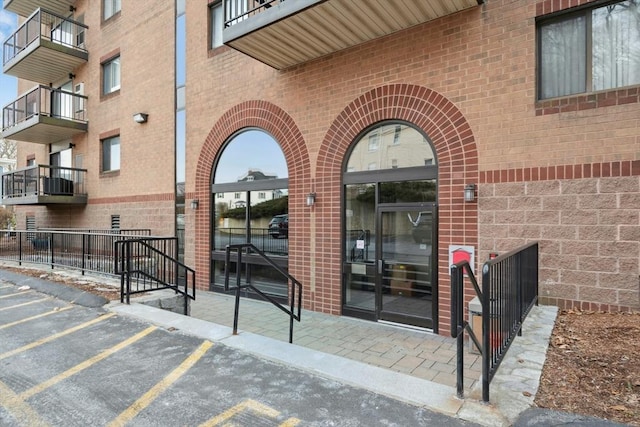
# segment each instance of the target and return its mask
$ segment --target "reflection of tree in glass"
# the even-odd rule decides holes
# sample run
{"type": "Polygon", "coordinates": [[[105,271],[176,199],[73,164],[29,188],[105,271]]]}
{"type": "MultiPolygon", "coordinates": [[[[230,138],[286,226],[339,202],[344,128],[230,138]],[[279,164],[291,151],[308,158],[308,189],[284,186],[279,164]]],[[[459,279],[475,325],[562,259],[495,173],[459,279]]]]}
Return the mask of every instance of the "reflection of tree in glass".
{"type": "MultiPolygon", "coordinates": [[[[402,182],[382,183],[380,191],[380,202],[385,203],[418,202],[436,202],[436,184],[432,181],[408,181],[402,182]]],[[[375,199],[375,187],[369,186],[355,198],[362,203],[374,203],[375,199]]]]}
{"type": "MultiPolygon", "coordinates": [[[[259,218],[272,217],[276,215],[284,214],[288,213],[288,196],[284,196],[279,198],[267,201],[251,206],[250,211],[250,218],[255,219],[259,218]]],[[[246,215],[246,208],[241,208],[228,209],[224,216],[229,218],[240,219],[244,219],[246,215]]]]}

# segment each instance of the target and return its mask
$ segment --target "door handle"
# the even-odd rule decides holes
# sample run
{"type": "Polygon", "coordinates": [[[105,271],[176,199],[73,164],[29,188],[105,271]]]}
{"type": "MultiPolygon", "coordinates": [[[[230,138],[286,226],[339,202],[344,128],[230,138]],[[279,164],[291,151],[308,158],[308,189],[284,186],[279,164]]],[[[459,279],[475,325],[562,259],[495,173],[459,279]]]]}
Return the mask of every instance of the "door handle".
{"type": "Polygon", "coordinates": [[[378,260],[378,274],[383,274],[383,264],[384,264],[383,260],[378,260]]]}

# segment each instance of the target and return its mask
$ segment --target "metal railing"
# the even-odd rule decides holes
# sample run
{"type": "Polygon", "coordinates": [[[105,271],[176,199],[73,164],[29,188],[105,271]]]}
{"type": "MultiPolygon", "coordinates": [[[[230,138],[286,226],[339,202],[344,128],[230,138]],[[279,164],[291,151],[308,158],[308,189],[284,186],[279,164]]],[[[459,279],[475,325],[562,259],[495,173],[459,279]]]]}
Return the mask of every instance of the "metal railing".
{"type": "Polygon", "coordinates": [[[240,294],[243,289],[250,289],[266,300],[270,302],[289,316],[289,343],[293,343],[293,325],[294,320],[299,322],[301,318],[302,284],[291,275],[275,263],[263,252],[251,243],[229,245],[226,247],[225,260],[225,275],[224,288],[225,292],[232,290],[236,290],[233,329],[233,334],[237,335],[239,311],[240,294]],[[242,260],[242,255],[245,250],[248,253],[259,255],[262,258],[281,275],[287,278],[287,288],[291,284],[289,295],[289,307],[284,306],[275,299],[261,291],[261,290],[249,283],[245,284],[241,284],[242,260]],[[234,287],[229,286],[231,258],[231,251],[237,251],[236,283],[234,287]]]}
{"type": "MultiPolygon", "coordinates": [[[[86,196],[87,194],[85,187],[87,169],[82,169],[45,165],[38,165],[2,174],[2,200],[21,198],[29,196],[56,195],[79,196],[86,196]]],[[[81,231],[73,229],[69,231],[81,231]]]]}
{"type": "Polygon", "coordinates": [[[139,236],[151,236],[151,229],[100,229],[78,228],[38,228],[39,231],[66,231],[83,233],[96,234],[112,234],[116,235],[139,236]]]}
{"type": "Polygon", "coordinates": [[[130,304],[130,295],[166,289],[170,289],[183,296],[184,302],[184,314],[189,315],[189,299],[195,300],[195,271],[178,260],[178,241],[176,237],[139,237],[137,238],[116,241],[114,246],[115,258],[115,270],[121,279],[121,301],[130,304]]]}
{"type": "Polygon", "coordinates": [[[224,24],[225,28],[229,27],[242,21],[253,15],[260,13],[269,8],[285,1],[286,0],[224,0],[223,4],[224,10],[224,24]]]}
{"type": "MultiPolygon", "coordinates": [[[[251,231],[248,242],[252,243],[262,251],[269,254],[278,255],[288,255],[288,228],[286,231],[276,230],[270,230],[267,228],[251,228],[251,231]]],[[[228,245],[232,245],[247,242],[246,232],[246,228],[217,228],[215,235],[215,248],[224,248],[228,245]]]]}
{"type": "Polygon", "coordinates": [[[86,104],[87,96],[82,95],[42,85],[39,85],[4,107],[2,114],[2,132],[36,116],[43,116],[68,120],[86,124],[86,104]]]}
{"type": "Polygon", "coordinates": [[[81,50],[86,52],[84,45],[84,33],[89,28],[85,25],[44,9],[38,9],[3,43],[3,65],[5,65],[36,40],[40,38],[65,46],[81,50]]]}
{"type": "Polygon", "coordinates": [[[457,339],[457,395],[463,398],[463,377],[464,331],[466,331],[482,355],[482,400],[489,402],[489,385],[516,336],[521,334],[523,322],[533,306],[538,303],[538,243],[534,242],[485,262],[482,268],[482,289],[479,288],[475,277],[467,261],[461,261],[451,266],[451,336],[457,339]],[[481,343],[464,317],[464,276],[465,272],[471,282],[480,300],[482,308],[482,332],[481,343]]]}
{"type": "Polygon", "coordinates": [[[0,259],[10,261],[18,262],[19,266],[23,263],[30,263],[48,265],[52,268],[59,267],[71,268],[81,270],[83,275],[88,271],[110,275],[116,275],[115,265],[114,244],[117,240],[140,238],[139,236],[107,233],[89,233],[65,231],[17,230],[0,230],[0,259]]]}

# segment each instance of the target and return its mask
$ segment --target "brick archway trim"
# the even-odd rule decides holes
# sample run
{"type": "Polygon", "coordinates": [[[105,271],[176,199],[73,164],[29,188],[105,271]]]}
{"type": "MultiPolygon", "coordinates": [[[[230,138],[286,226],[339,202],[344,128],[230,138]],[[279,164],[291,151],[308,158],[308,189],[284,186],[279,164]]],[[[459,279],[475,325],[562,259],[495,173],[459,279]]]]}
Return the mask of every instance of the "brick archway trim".
{"type": "Polygon", "coordinates": [[[287,164],[289,176],[289,202],[290,228],[289,255],[290,272],[299,280],[305,280],[305,274],[299,268],[294,267],[304,265],[309,252],[308,239],[296,238],[296,224],[305,222],[304,195],[310,191],[310,161],[306,145],[302,134],[292,118],[281,108],[269,102],[260,100],[254,100],[241,103],[231,108],[219,118],[210,131],[200,152],[196,167],[195,192],[192,197],[200,200],[200,208],[195,213],[195,265],[197,273],[197,287],[201,289],[209,289],[210,270],[211,188],[214,164],[218,154],[225,143],[234,133],[247,128],[259,128],[271,134],[282,148],[287,164]]]}
{"type": "Polygon", "coordinates": [[[478,183],[479,174],[477,145],[471,128],[461,111],[446,97],[428,88],[409,84],[396,84],[376,88],[362,95],[349,104],[336,118],[325,136],[320,149],[318,160],[316,188],[320,198],[335,202],[319,206],[317,235],[332,236],[332,239],[318,239],[317,253],[326,254],[327,258],[323,263],[326,267],[316,272],[318,282],[324,284],[316,289],[316,304],[340,308],[342,283],[341,264],[341,221],[336,220],[342,217],[341,189],[337,182],[341,182],[343,162],[348,149],[358,135],[367,127],[386,120],[401,120],[412,123],[428,135],[436,149],[438,168],[438,221],[439,325],[439,331],[448,331],[450,304],[448,245],[457,244],[471,245],[477,248],[478,234],[477,203],[463,202],[463,190],[466,183],[478,183]]]}

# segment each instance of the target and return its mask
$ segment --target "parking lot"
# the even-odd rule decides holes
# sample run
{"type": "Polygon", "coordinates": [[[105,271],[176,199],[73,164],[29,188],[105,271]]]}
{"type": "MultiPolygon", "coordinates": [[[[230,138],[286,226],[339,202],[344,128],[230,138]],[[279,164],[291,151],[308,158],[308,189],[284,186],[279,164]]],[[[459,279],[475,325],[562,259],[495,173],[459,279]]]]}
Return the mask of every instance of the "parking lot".
{"type": "MultiPolygon", "coordinates": [[[[234,425],[247,426],[346,425],[468,425],[459,420],[440,415],[419,407],[274,363],[212,341],[195,337],[174,328],[165,328],[101,309],[75,305],[5,280],[0,280],[0,426],[67,426],[106,425],[165,426],[234,425]]],[[[282,351],[287,351],[287,343],[282,343],[282,351]]]]}

